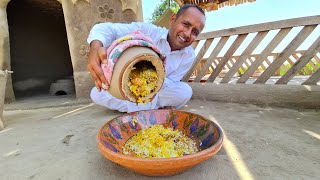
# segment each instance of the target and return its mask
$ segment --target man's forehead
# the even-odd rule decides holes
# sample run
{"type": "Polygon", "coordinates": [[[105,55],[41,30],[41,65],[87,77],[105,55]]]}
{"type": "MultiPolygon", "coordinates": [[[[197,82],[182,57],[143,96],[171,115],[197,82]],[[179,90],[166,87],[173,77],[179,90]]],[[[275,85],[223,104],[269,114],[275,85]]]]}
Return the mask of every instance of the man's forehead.
{"type": "Polygon", "coordinates": [[[187,19],[199,21],[203,21],[204,23],[205,19],[205,15],[197,9],[193,7],[191,7],[187,9],[179,16],[186,20],[187,19]]]}
{"type": "Polygon", "coordinates": [[[189,8],[184,10],[182,13],[183,14],[192,14],[196,13],[200,15],[201,13],[201,16],[205,17],[205,16],[200,10],[195,7],[189,7],[189,8]]]}
{"type": "Polygon", "coordinates": [[[181,16],[177,18],[181,18],[181,21],[185,21],[191,23],[189,24],[200,26],[200,28],[203,28],[205,23],[205,15],[201,13],[198,9],[191,7],[189,8],[181,14],[181,16]]]}

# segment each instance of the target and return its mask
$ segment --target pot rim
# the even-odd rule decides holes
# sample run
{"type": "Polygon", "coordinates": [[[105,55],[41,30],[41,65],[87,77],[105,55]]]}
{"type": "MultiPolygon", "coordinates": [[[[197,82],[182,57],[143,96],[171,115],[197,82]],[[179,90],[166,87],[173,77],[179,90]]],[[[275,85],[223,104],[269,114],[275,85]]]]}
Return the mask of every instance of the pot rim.
{"type": "MultiPolygon", "coordinates": [[[[209,120],[209,119],[197,114],[199,117],[211,122],[217,129],[219,133],[219,137],[217,140],[213,145],[206,149],[200,151],[193,154],[188,155],[179,157],[167,158],[143,158],[125,155],[121,153],[122,152],[118,153],[112,151],[105,147],[101,141],[100,140],[101,133],[104,127],[112,121],[122,116],[131,115],[129,114],[137,113],[135,112],[131,112],[133,113],[129,113],[122,115],[118,116],[106,122],[100,129],[96,137],[96,144],[103,155],[105,153],[113,157],[127,161],[141,162],[148,163],[162,163],[178,161],[182,161],[194,159],[198,159],[200,157],[210,157],[220,150],[220,147],[221,149],[224,138],[224,134],[221,128],[218,124],[213,121],[209,120]]],[[[180,110],[174,110],[174,111],[186,113],[190,113],[194,114],[194,113],[186,111],[180,110]]],[[[159,109],[156,111],[170,111],[172,110],[163,109],[159,109]]],[[[118,161],[113,160],[107,157],[105,157],[114,162],[118,163],[118,161]]],[[[148,110],[143,110],[146,111],[150,111],[148,110]]]]}

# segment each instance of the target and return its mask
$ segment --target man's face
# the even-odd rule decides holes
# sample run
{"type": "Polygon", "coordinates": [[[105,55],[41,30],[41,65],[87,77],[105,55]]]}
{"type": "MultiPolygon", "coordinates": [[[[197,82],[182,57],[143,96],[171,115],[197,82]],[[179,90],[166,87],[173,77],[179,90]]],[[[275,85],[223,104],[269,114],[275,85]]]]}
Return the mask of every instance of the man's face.
{"type": "Polygon", "coordinates": [[[170,24],[168,38],[169,43],[172,51],[181,49],[186,47],[192,44],[196,38],[200,33],[203,30],[205,22],[205,16],[197,9],[193,7],[191,7],[186,10],[177,18],[176,15],[173,15],[170,20],[170,24]]]}

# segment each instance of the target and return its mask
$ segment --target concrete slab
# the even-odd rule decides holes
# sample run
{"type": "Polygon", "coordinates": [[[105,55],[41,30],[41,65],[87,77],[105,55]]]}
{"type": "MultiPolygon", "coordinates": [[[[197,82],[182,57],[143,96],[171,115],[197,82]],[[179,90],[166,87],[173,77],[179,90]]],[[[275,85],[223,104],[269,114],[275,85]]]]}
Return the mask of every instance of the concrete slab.
{"type": "Polygon", "coordinates": [[[37,95],[29,97],[25,97],[17,99],[18,100],[12,103],[6,104],[5,103],[4,110],[28,110],[35,109],[50,108],[61,107],[78,106],[84,104],[88,104],[92,102],[92,101],[93,100],[84,98],[82,99],[77,99],[75,95],[73,95],[51,96],[46,94],[38,95],[37,95]]]}
{"type": "MultiPolygon", "coordinates": [[[[194,112],[202,115],[220,124],[224,131],[226,136],[222,149],[212,158],[201,164],[179,175],[161,179],[289,179],[318,179],[320,175],[320,159],[319,155],[320,145],[320,110],[295,110],[283,108],[261,107],[250,105],[195,100],[191,100],[183,110],[194,112]]],[[[30,107],[24,110],[17,108],[5,106],[4,117],[7,126],[0,134],[0,179],[111,179],[150,179],[130,171],[104,158],[99,152],[95,144],[95,138],[99,129],[105,122],[121,113],[108,110],[88,102],[80,104],[74,103],[59,107],[52,107],[48,104],[47,108],[34,109],[30,107]]]]}

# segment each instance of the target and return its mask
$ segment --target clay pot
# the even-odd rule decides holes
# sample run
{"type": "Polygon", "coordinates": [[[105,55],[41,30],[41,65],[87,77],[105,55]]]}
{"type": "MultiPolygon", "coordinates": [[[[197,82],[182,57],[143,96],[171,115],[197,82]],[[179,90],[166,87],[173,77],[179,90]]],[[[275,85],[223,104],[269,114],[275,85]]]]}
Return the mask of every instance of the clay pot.
{"type": "Polygon", "coordinates": [[[158,109],[160,110],[150,110],[128,113],[114,118],[102,126],[97,135],[97,145],[101,153],[108,159],[124,167],[144,175],[151,176],[171,176],[182,172],[214,156],[221,148],[223,141],[223,133],[219,125],[206,118],[194,113],[176,110],[158,109]],[[129,138],[136,134],[139,130],[147,128],[155,124],[159,124],[168,127],[182,131],[188,136],[196,140],[198,148],[200,151],[196,153],[180,157],[170,158],[141,158],[122,154],[122,148],[129,138]]]}
{"type": "Polygon", "coordinates": [[[2,130],[4,128],[3,117],[2,118],[3,112],[4,102],[5,96],[5,92],[7,77],[7,72],[0,70],[0,130],[2,130]]]}
{"type": "Polygon", "coordinates": [[[147,102],[152,100],[160,89],[163,84],[165,77],[165,70],[163,62],[159,57],[157,53],[150,48],[138,46],[134,46],[127,49],[123,52],[118,60],[114,66],[113,73],[110,85],[108,92],[115,97],[133,102],[136,102],[136,98],[130,90],[128,85],[129,75],[131,71],[137,63],[151,62],[156,70],[158,78],[156,88],[153,92],[146,96],[142,98],[142,102],[147,102]]]}

